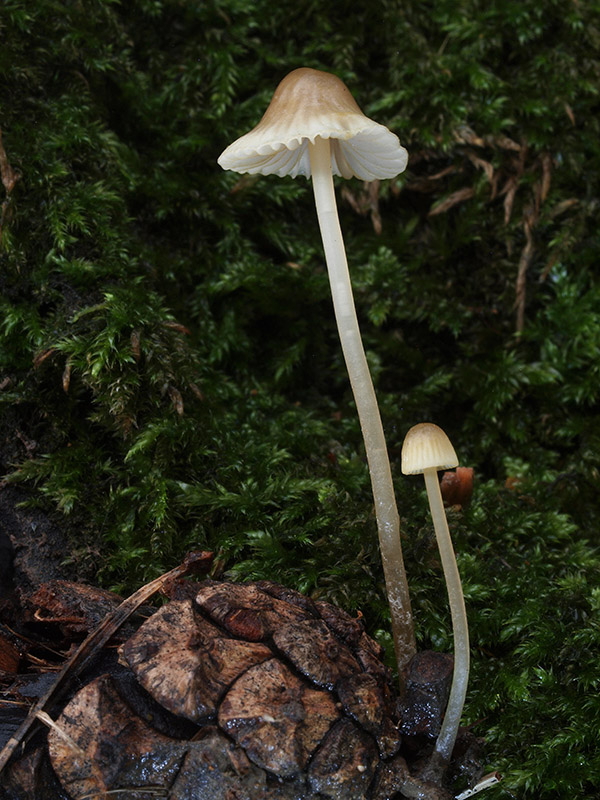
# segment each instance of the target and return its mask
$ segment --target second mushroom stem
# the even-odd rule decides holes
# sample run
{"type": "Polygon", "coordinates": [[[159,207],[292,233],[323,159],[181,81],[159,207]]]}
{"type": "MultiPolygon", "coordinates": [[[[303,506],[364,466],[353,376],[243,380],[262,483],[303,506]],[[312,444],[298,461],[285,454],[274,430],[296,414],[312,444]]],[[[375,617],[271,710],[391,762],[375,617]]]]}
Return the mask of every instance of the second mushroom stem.
{"type": "Polygon", "coordinates": [[[387,448],[377,402],[360,334],[341,229],[339,222],[331,166],[330,140],[316,137],[314,144],[309,143],[312,179],[317,213],[329,276],[335,314],[343,352],[362,430],[373,492],[381,555],[390,609],[396,659],[400,670],[411,660],[416,650],[411,607],[401,547],[398,515],[387,448]]]}
{"type": "Polygon", "coordinates": [[[453,677],[448,701],[440,732],[434,749],[445,764],[449,762],[455,742],[465,699],[469,673],[469,639],[467,619],[462,586],[446,518],[436,469],[431,468],[423,471],[431,513],[447,587],[454,637],[454,662],[453,677]]]}

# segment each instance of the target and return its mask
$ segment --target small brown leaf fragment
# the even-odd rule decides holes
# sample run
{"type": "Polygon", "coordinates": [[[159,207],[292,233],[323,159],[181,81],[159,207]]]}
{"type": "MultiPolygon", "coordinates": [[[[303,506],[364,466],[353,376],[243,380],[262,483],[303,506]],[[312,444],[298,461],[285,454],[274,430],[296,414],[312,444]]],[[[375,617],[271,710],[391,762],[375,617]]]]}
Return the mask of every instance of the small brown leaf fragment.
{"type": "Polygon", "coordinates": [[[0,239],[1,241],[5,223],[9,218],[11,209],[10,200],[10,194],[21,175],[18,171],[14,170],[9,163],[2,142],[2,132],[0,128],[0,177],[6,192],[6,199],[1,203],[0,224],[0,239]]]}
{"type": "Polygon", "coordinates": [[[504,149],[519,152],[521,149],[521,145],[508,137],[504,135],[495,135],[491,140],[494,145],[502,149],[504,149]]]}
{"type": "Polygon", "coordinates": [[[544,153],[541,158],[542,168],[542,177],[540,195],[541,204],[544,203],[549,193],[551,181],[552,158],[549,153],[544,153]]]}
{"type": "Polygon", "coordinates": [[[485,141],[475,133],[475,131],[467,125],[460,125],[453,132],[456,141],[462,144],[468,144],[483,147],[485,146],[485,141]]]}
{"type": "Polygon", "coordinates": [[[500,194],[505,194],[504,205],[504,224],[508,225],[511,217],[514,200],[518,187],[519,183],[516,177],[511,176],[506,182],[500,194]]]}
{"type": "Polygon", "coordinates": [[[475,195],[475,191],[473,187],[465,187],[454,192],[437,204],[429,211],[428,216],[431,217],[442,213],[446,213],[452,207],[471,198],[475,195]]]}
{"type": "Polygon", "coordinates": [[[62,380],[62,387],[64,392],[68,393],[70,385],[71,373],[72,367],[72,363],[68,360],[63,371],[62,380]]]}
{"type": "Polygon", "coordinates": [[[255,174],[251,175],[247,174],[243,174],[233,186],[230,190],[230,194],[235,194],[240,191],[242,191],[252,186],[257,180],[259,176],[255,174]]]}
{"type": "Polygon", "coordinates": [[[428,181],[436,181],[451,174],[455,174],[461,170],[455,165],[449,165],[449,166],[438,172],[432,175],[425,176],[428,181]]]}
{"type": "Polygon", "coordinates": [[[489,162],[477,156],[473,153],[467,150],[467,156],[473,165],[482,170],[486,176],[486,177],[491,184],[493,181],[494,172],[493,165],[489,162]]]}
{"type": "Polygon", "coordinates": [[[330,693],[312,688],[277,659],[271,659],[246,671],[234,684],[222,701],[219,711],[219,725],[243,748],[254,763],[282,778],[291,777],[304,769],[323,737],[339,714],[330,693]]]}
{"type": "Polygon", "coordinates": [[[528,268],[532,258],[534,249],[532,232],[533,224],[531,220],[526,216],[524,220],[524,229],[526,237],[526,243],[521,253],[518,267],[515,292],[516,324],[516,332],[519,333],[524,329],[526,297],[526,276],[528,268]]]}
{"type": "Polygon", "coordinates": [[[18,171],[13,169],[8,160],[2,141],[2,131],[0,127],[0,176],[7,195],[11,193],[15,185],[21,177],[21,175],[18,171]]]}
{"type": "Polygon", "coordinates": [[[573,111],[571,107],[568,103],[565,103],[564,106],[565,111],[572,125],[575,127],[576,123],[573,111]]]}
{"type": "Polygon", "coordinates": [[[182,395],[178,389],[170,385],[167,390],[173,406],[178,415],[182,416],[184,413],[184,405],[182,395]]]}
{"type": "Polygon", "coordinates": [[[556,204],[552,209],[549,215],[550,219],[553,219],[563,213],[570,208],[578,204],[580,200],[577,198],[570,198],[556,204]]]}
{"type": "Polygon", "coordinates": [[[194,395],[198,400],[203,401],[204,399],[204,395],[201,389],[194,383],[189,383],[189,387],[194,395]]]}
{"type": "Polygon", "coordinates": [[[44,361],[56,352],[54,348],[50,348],[40,352],[35,355],[33,361],[33,365],[34,369],[38,369],[44,361]]]}
{"type": "Polygon", "coordinates": [[[512,174],[507,179],[500,193],[501,195],[505,195],[504,207],[505,215],[504,221],[506,226],[509,223],[512,212],[513,205],[516,192],[519,187],[525,168],[525,162],[528,151],[527,145],[523,144],[519,149],[519,155],[512,158],[511,161],[512,174]]]}
{"type": "Polygon", "coordinates": [[[163,322],[164,327],[175,330],[176,331],[182,333],[186,335],[191,335],[191,331],[186,327],[180,323],[174,321],[168,320],[163,322]]]}
{"type": "Polygon", "coordinates": [[[429,178],[425,177],[411,181],[405,185],[407,190],[426,194],[431,194],[437,191],[437,187],[429,178]]]}
{"type": "Polygon", "coordinates": [[[474,472],[473,468],[467,467],[457,467],[455,471],[447,471],[443,473],[440,487],[444,504],[450,506],[455,505],[466,506],[470,501],[473,492],[474,472]]]}
{"type": "Polygon", "coordinates": [[[492,177],[491,184],[491,189],[490,200],[494,200],[496,198],[498,191],[498,186],[500,175],[500,171],[495,171],[492,177]]]}

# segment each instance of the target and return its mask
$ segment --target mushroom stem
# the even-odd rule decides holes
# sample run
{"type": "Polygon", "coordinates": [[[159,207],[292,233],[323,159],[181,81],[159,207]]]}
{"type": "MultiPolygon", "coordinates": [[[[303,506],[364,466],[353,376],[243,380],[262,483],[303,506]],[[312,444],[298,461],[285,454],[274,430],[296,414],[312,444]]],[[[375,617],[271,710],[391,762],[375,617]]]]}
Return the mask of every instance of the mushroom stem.
{"type": "Polygon", "coordinates": [[[432,467],[424,470],[424,478],[433,522],[447,587],[454,635],[454,663],[453,676],[449,698],[441,728],[434,750],[446,764],[449,762],[455,742],[465,699],[469,673],[469,639],[467,619],[462,587],[445,513],[436,469],[432,467]]]}
{"type": "Polygon", "coordinates": [[[402,670],[416,652],[411,606],[400,541],[399,520],[386,444],[377,402],[359,330],[341,229],[339,224],[331,166],[330,140],[315,136],[314,144],[309,142],[309,149],[314,195],[329,277],[336,320],[344,356],[363,434],[374,499],[381,555],[391,615],[392,630],[398,669],[402,670]]]}

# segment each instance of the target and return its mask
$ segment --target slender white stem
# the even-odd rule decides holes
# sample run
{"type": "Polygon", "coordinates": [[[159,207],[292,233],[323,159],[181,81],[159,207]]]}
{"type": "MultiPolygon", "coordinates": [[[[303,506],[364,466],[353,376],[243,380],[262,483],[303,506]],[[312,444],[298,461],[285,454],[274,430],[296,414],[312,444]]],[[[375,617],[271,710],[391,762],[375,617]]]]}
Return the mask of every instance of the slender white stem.
{"type": "Polygon", "coordinates": [[[434,749],[442,758],[445,763],[449,762],[456,738],[465,699],[469,673],[469,637],[466,612],[461,582],[445,513],[436,468],[429,468],[424,471],[425,481],[431,513],[446,582],[452,620],[454,639],[454,668],[450,694],[441,729],[434,749]]]}
{"type": "Polygon", "coordinates": [[[390,609],[395,650],[399,671],[403,668],[416,652],[411,606],[401,548],[399,522],[387,449],[376,398],[361,339],[354,303],[345,250],[337,211],[331,166],[330,141],[317,137],[314,144],[309,144],[312,177],[317,213],[329,276],[337,325],[364,439],[373,492],[382,561],[390,609]]]}

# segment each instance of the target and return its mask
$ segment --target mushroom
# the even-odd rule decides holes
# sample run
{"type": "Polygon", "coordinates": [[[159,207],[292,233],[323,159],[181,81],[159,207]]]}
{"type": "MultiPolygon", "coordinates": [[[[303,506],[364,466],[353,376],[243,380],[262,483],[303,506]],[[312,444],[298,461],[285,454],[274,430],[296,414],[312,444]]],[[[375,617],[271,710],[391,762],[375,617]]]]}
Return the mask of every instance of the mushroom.
{"type": "Polygon", "coordinates": [[[448,593],[454,635],[454,667],[450,693],[444,717],[433,754],[445,765],[449,762],[455,742],[464,703],[469,673],[469,634],[462,587],[445,513],[437,474],[438,470],[454,468],[459,464],[452,444],[443,430],[433,423],[421,423],[411,428],[406,435],[402,448],[401,467],[404,474],[423,474],[448,593]]]}
{"type": "Polygon", "coordinates": [[[278,86],[264,116],[255,128],[228,146],[217,160],[221,167],[239,172],[312,177],[317,214],[328,270],[338,330],[363,434],[374,499],[381,554],[391,615],[395,651],[400,671],[416,652],[411,607],[400,542],[399,521],[388,455],[379,410],[360,335],[334,192],[333,175],[371,180],[394,177],[406,168],[407,154],[395,134],[363,114],[345,84],[334,75],[308,68],[299,68],[287,75],[278,86]]]}

